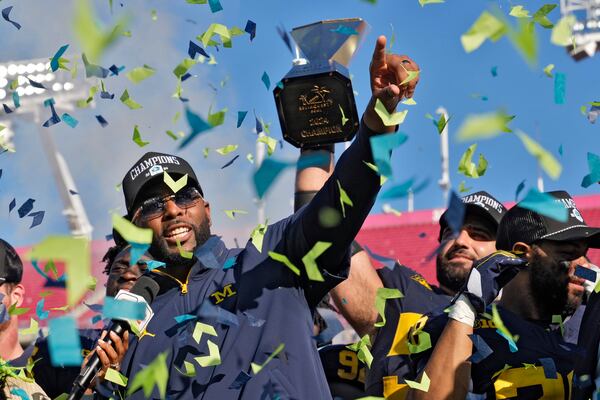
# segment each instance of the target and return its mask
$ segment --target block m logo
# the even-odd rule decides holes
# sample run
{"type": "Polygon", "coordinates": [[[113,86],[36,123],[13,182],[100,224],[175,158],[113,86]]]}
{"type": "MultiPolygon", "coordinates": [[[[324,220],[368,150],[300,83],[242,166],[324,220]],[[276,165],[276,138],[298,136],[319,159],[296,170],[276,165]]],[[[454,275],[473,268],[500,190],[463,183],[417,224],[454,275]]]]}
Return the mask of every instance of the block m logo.
{"type": "Polygon", "coordinates": [[[232,284],[227,284],[221,289],[223,290],[218,290],[211,294],[210,295],[214,304],[218,304],[225,300],[225,298],[231,297],[236,294],[237,294],[237,292],[233,290],[232,286],[234,285],[232,284]]]}

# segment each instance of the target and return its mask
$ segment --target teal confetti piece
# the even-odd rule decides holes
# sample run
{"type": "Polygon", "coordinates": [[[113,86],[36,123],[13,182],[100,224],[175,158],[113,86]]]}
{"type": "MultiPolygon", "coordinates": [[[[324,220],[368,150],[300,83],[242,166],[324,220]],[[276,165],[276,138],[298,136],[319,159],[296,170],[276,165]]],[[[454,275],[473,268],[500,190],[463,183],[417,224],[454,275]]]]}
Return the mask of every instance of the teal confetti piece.
{"type": "Polygon", "coordinates": [[[59,62],[60,58],[65,52],[69,46],[67,43],[66,45],[62,46],[55,54],[51,60],[50,65],[53,72],[57,71],[59,67],[59,62]]]}
{"type": "Polygon", "coordinates": [[[283,161],[279,161],[271,158],[266,158],[263,162],[258,170],[253,174],[253,182],[258,197],[262,198],[269,189],[276,179],[284,169],[290,167],[292,164],[283,161]]]}
{"type": "Polygon", "coordinates": [[[498,68],[497,66],[493,66],[491,69],[491,73],[493,77],[497,77],[498,75],[498,71],[497,73],[498,68]]]}
{"type": "Polygon", "coordinates": [[[62,117],[61,117],[64,122],[72,128],[75,128],[78,124],[79,123],[78,120],[73,117],[69,114],[67,113],[63,113],[62,117]]]}
{"type": "Polygon", "coordinates": [[[182,140],[178,148],[180,150],[185,147],[195,138],[200,134],[204,132],[213,128],[213,126],[205,121],[198,115],[193,112],[188,108],[186,108],[185,114],[188,123],[190,127],[191,131],[187,137],[182,140]]]}
{"type": "Polygon", "coordinates": [[[82,360],[80,339],[78,333],[75,319],[72,317],[62,317],[49,320],[48,347],[50,354],[52,365],[56,367],[65,366],[75,366],[80,367],[82,360]]]}
{"type": "Polygon", "coordinates": [[[560,156],[563,156],[563,145],[561,144],[558,149],[558,152],[560,156]]]}
{"type": "Polygon", "coordinates": [[[501,336],[506,339],[509,345],[510,352],[513,353],[517,352],[518,350],[518,348],[514,340],[499,329],[497,329],[496,332],[501,336]]]}
{"type": "Polygon", "coordinates": [[[40,299],[36,305],[36,314],[39,320],[41,321],[47,319],[49,315],[49,311],[44,311],[45,299],[43,298],[41,299],[40,299]]]}
{"type": "Polygon", "coordinates": [[[378,135],[370,137],[373,159],[378,169],[379,174],[389,178],[393,175],[390,163],[391,155],[391,151],[406,142],[408,138],[406,134],[400,132],[388,134],[378,135]]]}
{"type": "Polygon", "coordinates": [[[515,202],[518,202],[518,199],[519,195],[523,189],[524,189],[526,180],[524,179],[525,180],[521,181],[517,187],[515,194],[515,202]]]}
{"type": "Polygon", "coordinates": [[[151,271],[157,268],[164,267],[166,264],[163,262],[155,260],[147,260],[142,263],[146,264],[148,272],[149,271],[151,271]]]}
{"type": "Polygon", "coordinates": [[[304,155],[298,159],[296,166],[297,170],[302,170],[309,167],[317,167],[326,168],[330,163],[330,155],[323,152],[315,152],[315,153],[304,155]]]}
{"type": "Polygon", "coordinates": [[[557,202],[555,198],[548,194],[539,192],[535,189],[531,189],[526,196],[519,204],[520,207],[525,208],[554,219],[561,222],[566,222],[568,219],[568,212],[566,208],[562,206],[562,203],[557,202]]]}
{"type": "Polygon", "coordinates": [[[150,244],[131,243],[130,254],[130,265],[135,265],[149,248],[150,244]]]}
{"type": "Polygon", "coordinates": [[[27,393],[24,389],[20,388],[12,388],[10,392],[12,394],[19,397],[22,400],[31,400],[30,396],[27,393]]]}
{"type": "Polygon", "coordinates": [[[262,75],[261,79],[265,86],[268,91],[270,87],[270,79],[268,75],[265,70],[262,75]]]}
{"type": "Polygon", "coordinates": [[[219,0],[208,0],[209,5],[212,13],[215,13],[220,11],[223,10],[222,5],[221,5],[219,0]]]}
{"type": "Polygon", "coordinates": [[[564,104],[566,95],[566,76],[564,73],[560,73],[556,72],[554,79],[554,100],[555,104],[564,104]]]}
{"type": "Polygon", "coordinates": [[[113,297],[106,297],[105,300],[102,313],[104,318],[109,319],[115,319],[128,320],[126,319],[140,320],[144,319],[146,310],[145,305],[146,303],[122,300],[118,300],[113,297]]]}
{"type": "Polygon", "coordinates": [[[237,122],[236,128],[239,128],[242,124],[248,112],[249,111],[238,111],[237,122]]]}
{"type": "Polygon", "coordinates": [[[276,85],[279,89],[283,89],[284,87],[284,85],[282,81],[279,81],[276,85]]]}
{"type": "Polygon", "coordinates": [[[96,315],[91,318],[91,322],[92,324],[96,324],[97,322],[101,321],[102,317],[102,315],[96,315]]]}
{"type": "Polygon", "coordinates": [[[198,317],[196,315],[186,314],[182,314],[174,317],[175,321],[179,324],[183,322],[191,320],[196,320],[198,317]]]}
{"type": "Polygon", "coordinates": [[[12,93],[12,98],[15,109],[20,107],[20,97],[19,95],[16,91],[12,93]]]}
{"type": "Polygon", "coordinates": [[[582,187],[587,188],[593,184],[600,182],[600,157],[593,153],[588,152],[587,155],[588,166],[590,173],[583,178],[581,185],[582,187]]]}
{"type": "Polygon", "coordinates": [[[229,257],[225,262],[223,266],[223,269],[228,269],[234,266],[236,261],[237,257],[229,257]]]}
{"type": "Polygon", "coordinates": [[[390,199],[401,198],[407,196],[409,190],[413,186],[414,182],[414,177],[404,182],[391,187],[381,194],[380,199],[390,199]]]}

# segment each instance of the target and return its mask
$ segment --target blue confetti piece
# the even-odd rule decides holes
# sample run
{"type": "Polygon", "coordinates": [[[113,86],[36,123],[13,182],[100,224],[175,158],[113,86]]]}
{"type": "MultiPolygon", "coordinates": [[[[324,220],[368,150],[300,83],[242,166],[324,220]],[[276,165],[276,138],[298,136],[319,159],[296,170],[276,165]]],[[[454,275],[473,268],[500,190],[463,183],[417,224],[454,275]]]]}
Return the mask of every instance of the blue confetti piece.
{"type": "Polygon", "coordinates": [[[102,315],[96,315],[91,318],[91,323],[94,324],[95,324],[102,320],[102,315]]]}
{"type": "Polygon", "coordinates": [[[3,108],[6,114],[12,113],[14,111],[10,109],[11,108],[7,106],[7,105],[3,103],[3,108]]]}
{"type": "Polygon", "coordinates": [[[130,319],[137,320],[141,320],[145,318],[146,309],[145,306],[146,304],[142,302],[138,302],[122,300],[118,300],[113,297],[106,297],[104,303],[102,314],[105,319],[117,319],[126,320],[130,319]]]}
{"type": "Polygon", "coordinates": [[[251,376],[246,373],[247,372],[241,371],[240,372],[233,382],[231,384],[228,389],[241,389],[251,378],[251,376]]]}
{"type": "Polygon", "coordinates": [[[75,319],[72,317],[62,317],[49,320],[48,347],[50,354],[52,365],[56,367],[63,366],[75,366],[80,367],[82,361],[80,339],[78,333],[75,319]]]}
{"type": "Polygon", "coordinates": [[[69,114],[67,113],[63,113],[63,114],[61,117],[64,122],[69,126],[72,128],[75,128],[78,124],[79,123],[78,120],[73,117],[69,114]]]}
{"type": "Polygon", "coordinates": [[[242,124],[248,112],[249,111],[238,111],[237,119],[237,123],[236,128],[239,128],[242,124]]]}
{"type": "Polygon", "coordinates": [[[33,210],[33,204],[35,200],[30,198],[26,201],[25,201],[17,211],[20,218],[23,218],[33,210]]]}
{"type": "Polygon", "coordinates": [[[188,72],[189,73],[185,73],[181,78],[182,83],[183,82],[190,78],[192,75],[188,72]]]}
{"type": "Polygon", "coordinates": [[[178,325],[179,324],[186,321],[192,320],[196,320],[198,317],[194,315],[188,314],[183,314],[174,317],[174,318],[178,325]]]}
{"type": "Polygon", "coordinates": [[[250,39],[251,41],[255,38],[256,32],[256,23],[248,19],[244,30],[250,35],[250,39]]]}
{"type": "Polygon", "coordinates": [[[228,269],[234,266],[236,262],[237,258],[238,257],[231,257],[227,259],[226,260],[224,264],[222,269],[228,269]]]}
{"type": "Polygon", "coordinates": [[[56,104],[54,98],[49,98],[45,100],[44,101],[43,103],[44,107],[51,107],[56,104]]]}
{"type": "Polygon", "coordinates": [[[5,8],[1,11],[3,19],[10,23],[14,26],[19,30],[21,29],[21,25],[18,23],[10,19],[10,14],[13,8],[13,6],[10,6],[5,8]]]}
{"type": "Polygon", "coordinates": [[[424,238],[428,235],[424,232],[420,232],[422,233],[419,233],[418,237],[420,238],[424,238]]]}
{"type": "Polygon", "coordinates": [[[47,286],[52,286],[54,282],[55,283],[57,284],[55,286],[65,285],[64,284],[66,278],[65,274],[58,278],[58,280],[54,280],[51,278],[43,271],[41,269],[38,265],[37,260],[32,260],[31,263],[37,273],[49,281],[50,283],[51,284],[47,286]]]}
{"type": "Polygon", "coordinates": [[[566,95],[566,76],[564,73],[560,73],[556,72],[554,79],[554,100],[555,104],[564,104],[566,95]]]}
{"type": "Polygon", "coordinates": [[[44,319],[48,318],[49,314],[49,311],[44,311],[45,299],[43,298],[41,299],[40,299],[36,305],[36,314],[40,321],[44,320],[44,319]]]}
{"type": "Polygon", "coordinates": [[[519,195],[524,188],[525,186],[526,179],[522,180],[517,187],[515,194],[515,202],[518,202],[519,195]]]}
{"type": "Polygon", "coordinates": [[[15,108],[19,108],[20,106],[20,97],[18,93],[16,91],[12,93],[12,97],[13,103],[15,108]]]}
{"type": "Polygon", "coordinates": [[[255,125],[256,133],[257,135],[263,132],[263,127],[262,123],[256,115],[255,116],[255,125]]]}
{"type": "MultiPolygon", "coordinates": [[[[71,189],[69,189],[69,193],[72,195],[78,195],[79,193],[71,189]]],[[[112,236],[111,237],[112,239],[112,236]]]]}
{"type": "Polygon", "coordinates": [[[105,235],[105,240],[108,241],[109,241],[113,239],[113,234],[107,234],[109,235],[105,235]]]}
{"type": "Polygon", "coordinates": [[[364,248],[370,257],[378,261],[384,265],[386,267],[391,270],[393,270],[397,262],[396,260],[386,257],[377,254],[373,252],[366,246],[364,246],[364,248]]]}
{"type": "Polygon", "coordinates": [[[200,316],[208,318],[215,318],[219,323],[230,326],[239,326],[238,316],[220,307],[214,305],[209,301],[204,301],[198,313],[200,316]]]}
{"type": "Polygon", "coordinates": [[[557,369],[554,360],[551,358],[540,358],[539,361],[542,364],[545,376],[548,379],[556,379],[557,377],[557,369]]]}
{"type": "Polygon", "coordinates": [[[28,216],[33,218],[30,226],[29,229],[31,229],[41,224],[43,221],[45,215],[45,211],[36,211],[38,212],[33,212],[28,214],[28,216]]]}
{"type": "Polygon", "coordinates": [[[46,89],[44,85],[40,83],[29,78],[29,77],[27,78],[32,86],[36,88],[42,89],[46,89]]]}
{"type": "Polygon", "coordinates": [[[187,106],[185,112],[187,121],[191,129],[191,131],[187,137],[183,139],[178,148],[180,150],[185,147],[196,137],[201,133],[209,130],[213,128],[212,126],[205,121],[198,115],[193,113],[187,106]]]}
{"type": "Polygon", "coordinates": [[[561,222],[566,222],[568,219],[568,210],[560,203],[556,201],[556,198],[548,194],[539,192],[535,189],[530,189],[526,196],[519,204],[520,207],[528,209],[561,222]]]}
{"type": "Polygon", "coordinates": [[[24,389],[20,388],[12,388],[10,392],[12,394],[19,397],[22,400],[30,400],[30,397],[24,389]]]}
{"type": "Polygon", "coordinates": [[[61,47],[55,54],[52,58],[50,64],[51,68],[53,72],[57,71],[59,68],[59,60],[61,57],[65,52],[69,46],[70,45],[66,44],[61,47]]]}
{"type": "Polygon", "coordinates": [[[563,145],[561,144],[558,149],[558,152],[561,157],[563,156],[563,145]]]}
{"type": "Polygon", "coordinates": [[[131,244],[130,253],[130,265],[135,265],[146,252],[149,248],[150,244],[129,243],[131,244]]]}
{"type": "Polygon", "coordinates": [[[88,304],[84,302],[82,303],[92,311],[96,313],[101,313],[103,308],[103,305],[101,304],[88,304]]]}
{"type": "Polygon", "coordinates": [[[379,174],[389,178],[393,176],[392,168],[390,164],[391,154],[392,150],[403,144],[408,140],[408,136],[400,132],[395,133],[372,136],[370,140],[373,158],[374,162],[378,169],[379,174]]]}
{"type": "Polygon", "coordinates": [[[574,275],[590,282],[596,282],[597,274],[597,272],[589,268],[584,267],[580,265],[577,265],[575,271],[574,270],[574,275]]]}
{"type": "Polygon", "coordinates": [[[253,181],[256,193],[259,199],[262,199],[265,194],[283,170],[291,166],[292,164],[283,161],[279,161],[271,158],[266,158],[253,176],[253,181]]]}
{"type": "Polygon", "coordinates": [[[48,104],[51,109],[51,114],[52,114],[50,118],[41,125],[44,127],[49,127],[54,125],[60,122],[60,118],[56,112],[54,105],[54,101],[53,99],[49,99],[45,101],[45,105],[50,100],[52,101],[48,103],[48,104]]]}
{"type": "Polygon", "coordinates": [[[200,54],[206,58],[210,58],[210,57],[203,48],[192,41],[189,41],[188,51],[188,55],[191,60],[195,59],[196,55],[196,54],[200,54]]]}
{"type": "Polygon", "coordinates": [[[276,28],[278,33],[284,42],[286,46],[292,54],[294,53],[292,49],[290,38],[286,29],[282,26],[279,26],[276,28]]]}
{"type": "Polygon", "coordinates": [[[514,353],[518,351],[518,348],[516,344],[513,339],[507,336],[501,331],[498,329],[495,331],[501,336],[507,340],[509,347],[511,353],[514,353]]]}
{"type": "Polygon", "coordinates": [[[497,77],[498,73],[498,71],[497,73],[498,68],[497,66],[493,66],[491,69],[491,73],[493,77],[497,77]]]}
{"type": "Polygon", "coordinates": [[[239,158],[239,154],[237,155],[231,160],[221,167],[220,169],[223,169],[230,166],[231,165],[239,158]]]}
{"type": "Polygon", "coordinates": [[[9,207],[9,213],[13,210],[16,205],[16,199],[12,198],[14,199],[10,202],[9,207]]]}
{"type": "Polygon", "coordinates": [[[476,334],[468,335],[476,349],[476,352],[472,354],[469,360],[473,363],[478,363],[493,353],[493,351],[485,341],[482,337],[476,334]]]}
{"type": "Polygon", "coordinates": [[[342,25],[340,24],[334,29],[330,29],[330,32],[339,33],[341,34],[350,36],[351,35],[358,35],[358,31],[351,27],[342,25]]]}
{"type": "Polygon", "coordinates": [[[223,10],[219,0],[208,0],[209,5],[212,13],[215,13],[223,10]]]}
{"type": "Polygon", "coordinates": [[[462,228],[464,221],[466,209],[465,205],[455,192],[451,191],[449,203],[447,210],[444,215],[445,220],[448,227],[450,228],[454,235],[458,235],[462,228]]]}
{"type": "Polygon", "coordinates": [[[220,242],[220,238],[216,236],[211,236],[203,245],[196,249],[194,253],[197,259],[201,262],[204,267],[212,269],[219,269],[222,267],[216,258],[212,250],[220,242]]]}
{"type": "Polygon", "coordinates": [[[147,265],[147,270],[150,271],[151,271],[157,268],[164,267],[166,264],[163,262],[155,260],[147,260],[142,262],[147,265]]]}
{"type": "Polygon", "coordinates": [[[125,66],[118,67],[114,64],[109,67],[109,71],[111,72],[111,76],[118,76],[120,72],[124,70],[125,68],[125,66]]]}
{"type": "Polygon", "coordinates": [[[114,99],[114,97],[115,95],[110,93],[106,91],[101,91],[100,93],[100,97],[103,99],[114,99]]]}
{"type": "Polygon", "coordinates": [[[588,168],[590,173],[583,178],[581,185],[582,187],[587,188],[593,184],[600,182],[600,157],[594,153],[588,152],[587,155],[588,168]]]}
{"type": "Polygon", "coordinates": [[[95,117],[99,123],[103,128],[107,126],[108,126],[109,123],[106,120],[102,115],[96,115],[95,117]]]}
{"type": "Polygon", "coordinates": [[[262,76],[261,79],[265,86],[268,91],[270,87],[270,79],[266,71],[264,71],[262,76]]]}
{"type": "Polygon", "coordinates": [[[323,152],[315,152],[310,154],[304,155],[298,159],[296,166],[297,170],[302,170],[311,167],[321,167],[321,168],[329,166],[330,162],[330,155],[323,152]]]}

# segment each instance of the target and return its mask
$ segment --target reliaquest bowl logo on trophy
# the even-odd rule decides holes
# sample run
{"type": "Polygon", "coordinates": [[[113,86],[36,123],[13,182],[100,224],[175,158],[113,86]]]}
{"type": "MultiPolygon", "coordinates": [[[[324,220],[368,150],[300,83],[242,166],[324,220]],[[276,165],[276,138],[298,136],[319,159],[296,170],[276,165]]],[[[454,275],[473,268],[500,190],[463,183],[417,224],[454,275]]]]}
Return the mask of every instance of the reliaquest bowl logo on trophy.
{"type": "Polygon", "coordinates": [[[274,95],[284,139],[297,147],[308,147],[351,140],[358,130],[359,119],[347,66],[367,31],[368,25],[361,18],[322,21],[295,28],[290,32],[296,44],[296,57],[293,61],[293,67],[274,90],[274,95]]]}

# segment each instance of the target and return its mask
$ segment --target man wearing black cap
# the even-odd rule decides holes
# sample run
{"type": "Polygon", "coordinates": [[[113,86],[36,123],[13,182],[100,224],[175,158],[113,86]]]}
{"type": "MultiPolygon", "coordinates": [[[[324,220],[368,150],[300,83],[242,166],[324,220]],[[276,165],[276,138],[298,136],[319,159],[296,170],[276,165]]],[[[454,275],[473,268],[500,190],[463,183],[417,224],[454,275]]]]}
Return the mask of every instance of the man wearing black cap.
{"type": "MultiPolygon", "coordinates": [[[[465,206],[465,217],[459,235],[454,235],[447,222],[448,210],[443,213],[439,221],[440,227],[439,236],[440,248],[436,258],[436,276],[440,287],[429,284],[420,274],[409,268],[397,263],[393,269],[382,268],[377,271],[384,287],[398,289],[402,294],[403,298],[386,300],[386,324],[378,329],[374,327],[372,333],[376,333],[372,349],[373,361],[366,377],[366,389],[368,394],[401,399],[409,389],[403,382],[404,376],[409,373],[409,351],[407,335],[410,329],[426,313],[436,314],[441,313],[448,304],[451,298],[463,285],[475,261],[488,255],[495,251],[496,230],[499,222],[506,212],[505,207],[489,193],[481,191],[460,198],[465,206]]],[[[358,301],[357,296],[348,291],[345,295],[348,303],[358,301]]],[[[375,302],[375,298],[369,300],[372,306],[375,302]]]]}
{"type": "Polygon", "coordinates": [[[418,70],[417,66],[408,57],[385,54],[385,37],[379,37],[370,67],[372,99],[365,112],[356,140],[340,158],[332,176],[311,202],[299,212],[275,224],[258,228],[244,248],[236,251],[227,249],[222,241],[210,233],[210,206],[205,200],[197,178],[189,164],[179,157],[155,153],[146,154],[130,169],[122,183],[129,219],[138,226],[153,229],[153,241],[149,251],[155,260],[165,262],[166,267],[156,269],[162,289],[152,305],[154,317],[146,328],[150,335],[133,339],[121,370],[129,379],[128,399],[146,398],[145,391],[132,389],[132,383],[147,365],[157,363],[168,370],[168,382],[156,384],[150,397],[223,399],[232,398],[256,399],[270,397],[308,399],[324,399],[331,398],[312,338],[311,311],[327,291],[344,279],[348,265],[349,247],[373,204],[379,188],[379,176],[364,164],[372,160],[369,137],[375,134],[393,131],[395,127],[385,127],[373,107],[378,98],[391,113],[404,96],[411,96],[418,79],[400,85],[408,76],[407,70],[418,70]],[[321,227],[318,211],[325,206],[341,210],[341,189],[352,199],[353,206],[345,205],[345,217],[334,227],[321,227]]]}
{"type": "Polygon", "coordinates": [[[549,192],[566,216],[565,222],[561,222],[525,207],[525,203],[519,203],[506,213],[498,228],[496,244],[499,251],[476,262],[466,283],[456,297],[448,315],[441,315],[428,322],[423,330],[413,332],[415,341],[429,338],[435,347],[412,355],[415,374],[411,378],[422,383],[431,382],[426,391],[416,388],[410,389],[408,398],[465,398],[468,392],[492,398],[538,399],[543,398],[569,398],[572,373],[577,355],[574,345],[564,342],[560,329],[553,329],[553,323],[560,323],[562,314],[568,302],[569,268],[571,261],[585,255],[589,247],[600,247],[600,229],[587,227],[572,198],[565,191],[549,192]],[[490,307],[502,288],[503,294],[497,306],[490,307]]]}

